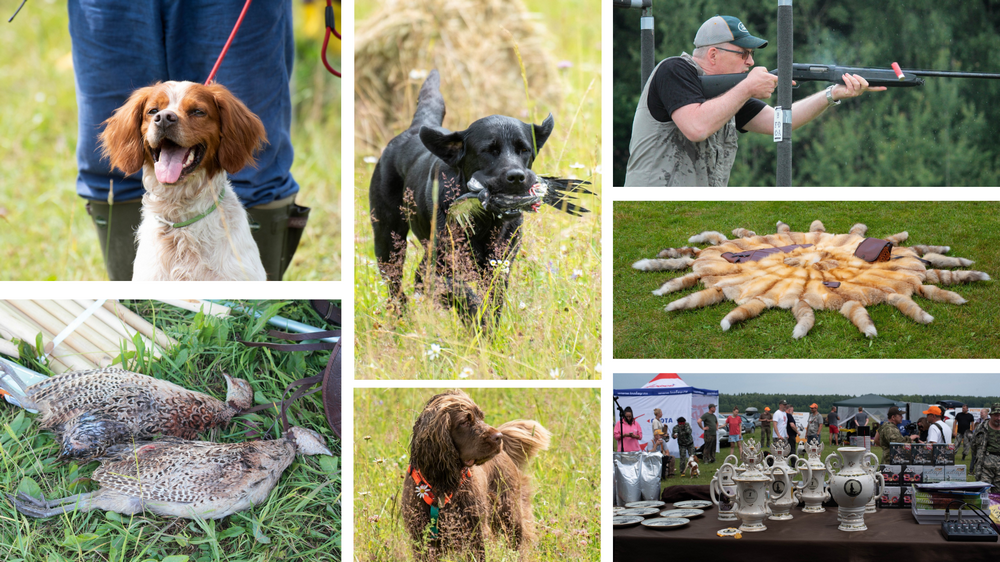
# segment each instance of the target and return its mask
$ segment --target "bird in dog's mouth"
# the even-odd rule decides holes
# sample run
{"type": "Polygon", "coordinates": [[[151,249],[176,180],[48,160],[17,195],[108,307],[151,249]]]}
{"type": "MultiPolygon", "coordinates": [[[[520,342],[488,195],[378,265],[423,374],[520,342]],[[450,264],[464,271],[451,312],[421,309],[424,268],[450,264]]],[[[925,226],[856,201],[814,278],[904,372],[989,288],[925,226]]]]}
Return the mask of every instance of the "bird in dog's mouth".
{"type": "Polygon", "coordinates": [[[157,147],[150,146],[150,150],[154,163],[154,169],[157,180],[162,184],[176,184],[195,170],[200,164],[204,156],[206,148],[203,143],[188,147],[181,146],[168,138],[163,138],[157,147]]]}
{"type": "Polygon", "coordinates": [[[536,176],[534,182],[525,193],[517,194],[495,192],[488,188],[480,173],[476,172],[467,182],[469,192],[457,198],[448,210],[448,216],[463,225],[470,224],[469,216],[485,211],[502,218],[511,218],[522,212],[537,212],[544,203],[564,211],[573,216],[580,216],[590,210],[571,202],[579,194],[595,194],[582,186],[591,184],[587,181],[543,176],[536,176]]]}

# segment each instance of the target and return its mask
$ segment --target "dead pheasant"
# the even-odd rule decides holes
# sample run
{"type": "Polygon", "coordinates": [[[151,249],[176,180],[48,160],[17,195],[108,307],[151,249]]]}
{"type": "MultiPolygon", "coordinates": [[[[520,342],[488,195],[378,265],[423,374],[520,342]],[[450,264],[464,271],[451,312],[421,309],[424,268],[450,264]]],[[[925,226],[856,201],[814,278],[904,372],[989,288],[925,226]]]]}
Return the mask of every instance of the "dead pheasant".
{"type": "MultiPolygon", "coordinates": [[[[253,392],[248,382],[225,375],[228,387],[226,402],[198,392],[191,391],[172,383],[118,368],[106,368],[69,373],[53,377],[23,389],[23,395],[16,398],[22,407],[38,410],[41,427],[57,433],[61,446],[60,457],[90,460],[101,455],[108,446],[133,439],[146,439],[159,435],[191,439],[201,432],[228,423],[230,419],[252,405],[253,392]]],[[[0,364],[8,378],[18,379],[7,365],[0,364]]],[[[20,389],[5,389],[12,393],[21,394],[20,389]]]]}
{"type": "Polygon", "coordinates": [[[319,433],[299,427],[291,427],[282,439],[225,444],[177,439],[168,437],[157,441],[115,445],[109,448],[101,464],[93,473],[92,480],[100,484],[100,490],[49,501],[34,498],[23,493],[11,498],[19,512],[31,517],[44,518],[75,510],[84,511],[99,509],[130,515],[145,511],[165,516],[191,518],[218,519],[249,508],[264,501],[276,484],[284,470],[293,462],[296,453],[306,455],[331,455],[319,433]]]}

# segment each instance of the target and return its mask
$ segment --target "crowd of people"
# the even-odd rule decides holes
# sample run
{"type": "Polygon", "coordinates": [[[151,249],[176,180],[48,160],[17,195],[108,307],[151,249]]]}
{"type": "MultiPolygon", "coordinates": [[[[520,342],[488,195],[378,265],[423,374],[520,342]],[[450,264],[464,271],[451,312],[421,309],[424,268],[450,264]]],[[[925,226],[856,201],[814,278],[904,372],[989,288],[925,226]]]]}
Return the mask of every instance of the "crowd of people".
{"type": "MultiPolygon", "coordinates": [[[[843,426],[861,436],[873,435],[872,444],[882,449],[882,458],[888,458],[890,443],[956,443],[956,459],[960,452],[963,462],[970,452],[969,474],[977,480],[991,483],[995,492],[1000,492],[1000,402],[991,407],[982,409],[978,423],[966,404],[955,416],[951,427],[945,422],[946,412],[940,405],[932,405],[925,409],[908,436],[900,428],[904,423],[904,412],[895,406],[889,408],[885,419],[881,424],[860,407],[843,426]]],[[[664,459],[661,479],[669,478],[686,466],[689,457],[694,456],[702,463],[716,464],[716,446],[719,431],[726,431],[731,454],[739,458],[738,444],[750,435],[745,435],[744,421],[737,406],[724,420],[716,412],[717,405],[711,404],[705,413],[695,420],[706,444],[696,450],[694,426],[684,417],[678,417],[669,434],[667,421],[659,407],[653,410],[651,422],[653,436],[645,450],[662,453],[664,459]],[[676,459],[670,454],[668,442],[672,439],[676,441],[678,452],[676,459]]],[[[810,404],[806,424],[796,424],[793,406],[782,399],[773,413],[770,407],[764,407],[757,420],[760,430],[759,442],[764,449],[770,449],[775,437],[794,443],[802,433],[806,441],[822,441],[822,426],[827,425],[830,445],[841,444],[842,425],[836,405],[825,416],[820,414],[818,403],[810,404]]],[[[617,451],[641,451],[642,429],[629,406],[613,428],[617,451]]]]}

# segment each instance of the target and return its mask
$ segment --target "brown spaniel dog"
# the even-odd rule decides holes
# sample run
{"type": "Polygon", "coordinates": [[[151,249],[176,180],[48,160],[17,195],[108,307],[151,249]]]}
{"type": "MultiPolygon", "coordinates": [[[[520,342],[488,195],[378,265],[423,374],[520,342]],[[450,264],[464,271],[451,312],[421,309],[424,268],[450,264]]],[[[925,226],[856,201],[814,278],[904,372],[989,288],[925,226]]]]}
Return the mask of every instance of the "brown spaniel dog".
{"type": "Polygon", "coordinates": [[[485,561],[485,538],[496,532],[506,536],[511,547],[525,554],[533,538],[530,479],[522,472],[528,460],[539,451],[548,448],[551,433],[535,421],[515,420],[494,428],[485,423],[483,411],[462,390],[454,390],[431,397],[414,425],[410,448],[410,466],[404,483],[401,512],[417,558],[423,560],[436,560],[446,552],[458,552],[485,561]]]}

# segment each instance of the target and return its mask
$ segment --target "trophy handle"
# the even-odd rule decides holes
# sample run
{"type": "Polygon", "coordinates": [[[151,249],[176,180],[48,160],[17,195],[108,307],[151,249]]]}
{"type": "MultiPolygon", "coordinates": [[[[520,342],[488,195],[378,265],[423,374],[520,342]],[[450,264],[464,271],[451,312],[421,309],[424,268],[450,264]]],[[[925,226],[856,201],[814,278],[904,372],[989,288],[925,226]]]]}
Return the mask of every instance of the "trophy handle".
{"type": "Polygon", "coordinates": [[[731,454],[726,456],[723,462],[723,466],[727,465],[725,464],[730,464],[734,466],[738,465],[740,461],[739,460],[735,455],[731,454]],[[729,460],[732,459],[732,461],[729,460]]]}
{"type": "Polygon", "coordinates": [[[710,498],[714,505],[720,506],[720,502],[716,493],[716,487],[721,486],[720,479],[717,472],[710,482],[710,498]]]}
{"type": "Polygon", "coordinates": [[[773,455],[768,454],[763,460],[763,465],[765,468],[771,466],[774,466],[774,459],[773,455]],[[771,464],[769,465],[767,462],[768,459],[771,459],[771,464]]]}
{"type": "Polygon", "coordinates": [[[812,467],[809,464],[805,459],[797,458],[796,463],[792,466],[801,472],[806,470],[800,483],[801,484],[800,489],[805,488],[812,479],[813,473],[812,467]]]}
{"type": "Polygon", "coordinates": [[[827,456],[824,463],[827,470],[831,478],[835,475],[834,468],[836,468],[836,473],[839,473],[843,466],[843,463],[839,456],[838,452],[834,452],[827,456]]]}
{"type": "Polygon", "coordinates": [[[866,461],[870,457],[873,462],[866,463],[865,471],[871,470],[869,471],[873,474],[878,471],[878,466],[879,462],[878,458],[875,454],[870,452],[866,452],[864,456],[862,457],[862,461],[866,461]]]}

